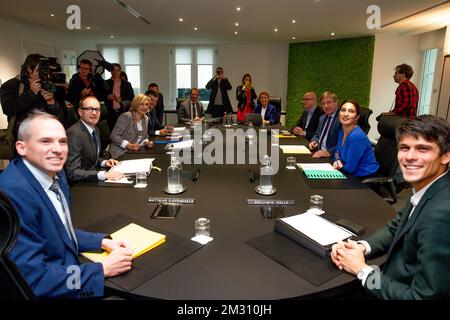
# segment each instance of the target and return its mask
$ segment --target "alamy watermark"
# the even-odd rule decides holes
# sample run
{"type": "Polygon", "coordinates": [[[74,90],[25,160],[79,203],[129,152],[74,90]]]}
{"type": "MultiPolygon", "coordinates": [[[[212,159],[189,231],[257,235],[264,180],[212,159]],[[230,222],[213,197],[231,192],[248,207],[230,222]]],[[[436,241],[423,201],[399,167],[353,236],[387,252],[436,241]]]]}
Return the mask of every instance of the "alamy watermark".
{"type": "Polygon", "coordinates": [[[81,287],[81,270],[79,266],[77,265],[71,265],[67,267],[66,273],[69,275],[66,281],[66,285],[69,290],[79,290],[81,287]]]}
{"type": "Polygon", "coordinates": [[[377,5],[371,5],[367,7],[366,13],[371,15],[367,18],[366,25],[369,30],[381,29],[381,10],[379,6],[377,5]]]}
{"type": "Polygon", "coordinates": [[[376,265],[370,265],[370,267],[374,269],[374,271],[370,273],[366,280],[366,287],[369,289],[381,289],[381,272],[380,268],[376,265]]]}
{"type": "Polygon", "coordinates": [[[66,13],[69,15],[66,20],[66,25],[69,30],[80,30],[81,28],[81,10],[79,6],[77,5],[69,5],[66,10],[66,13]]]}

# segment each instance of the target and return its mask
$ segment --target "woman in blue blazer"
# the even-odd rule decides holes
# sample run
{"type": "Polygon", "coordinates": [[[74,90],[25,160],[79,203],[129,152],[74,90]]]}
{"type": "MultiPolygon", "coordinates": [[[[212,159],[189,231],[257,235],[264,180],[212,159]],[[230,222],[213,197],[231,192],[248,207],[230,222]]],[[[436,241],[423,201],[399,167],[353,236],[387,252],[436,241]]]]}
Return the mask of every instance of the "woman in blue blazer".
{"type": "Polygon", "coordinates": [[[256,107],[254,112],[259,113],[263,115],[263,120],[262,122],[264,126],[275,124],[277,121],[277,116],[276,107],[271,104],[269,104],[269,94],[264,91],[259,94],[259,95],[258,99],[259,103],[256,107]]]}
{"type": "Polygon", "coordinates": [[[360,113],[360,107],[359,103],[353,100],[345,100],[342,104],[339,113],[339,120],[342,126],[339,133],[337,147],[333,159],[334,160],[333,167],[337,169],[341,169],[346,173],[362,178],[370,176],[377,172],[379,165],[376,160],[374,155],[373,148],[367,136],[357,124],[360,113]]]}

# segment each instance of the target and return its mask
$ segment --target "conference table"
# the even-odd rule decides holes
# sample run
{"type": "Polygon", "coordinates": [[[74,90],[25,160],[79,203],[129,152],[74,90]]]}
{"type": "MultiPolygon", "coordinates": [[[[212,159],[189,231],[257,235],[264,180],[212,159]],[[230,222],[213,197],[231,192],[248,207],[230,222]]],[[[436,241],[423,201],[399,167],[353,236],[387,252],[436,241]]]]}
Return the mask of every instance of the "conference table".
{"type": "MultiPolygon", "coordinates": [[[[129,291],[106,280],[106,285],[130,298],[136,297],[143,298],[197,300],[219,300],[312,299],[331,298],[359,284],[354,276],[341,272],[326,282],[316,285],[286,267],[250,245],[249,240],[274,233],[274,220],[264,219],[259,205],[247,205],[247,199],[295,200],[295,204],[282,207],[286,216],[303,213],[309,208],[311,195],[318,194],[324,197],[324,211],[364,226],[369,233],[383,225],[395,215],[394,210],[374,192],[356,180],[356,188],[330,188],[322,183],[322,187],[309,183],[301,171],[285,169],[286,155],[279,151],[279,169],[272,182],[277,191],[273,196],[261,196],[254,191],[259,181],[250,182],[248,171],[259,172],[259,164],[183,164],[183,184],[188,188],[183,194],[169,195],[164,192],[167,182],[166,170],[171,163],[164,144],[155,144],[154,148],[126,154],[123,159],[143,158],[150,157],[155,159],[153,165],[159,167],[162,171],[152,170],[146,188],[138,189],[128,186],[112,187],[100,182],[82,182],[71,187],[74,226],[84,228],[94,225],[103,219],[119,214],[144,223],[146,227],[163,233],[174,234],[188,241],[194,236],[194,220],[202,216],[210,219],[210,233],[214,240],[129,291]],[[148,201],[149,197],[195,198],[195,204],[183,204],[177,219],[152,219],[151,215],[157,205],[148,201]],[[187,179],[198,168],[201,172],[197,180],[187,179]]],[[[295,155],[298,162],[324,162],[330,159],[312,159],[310,155],[295,155]]],[[[308,144],[304,138],[280,139],[280,144],[308,144]]],[[[378,258],[375,263],[382,263],[384,258],[378,258]]],[[[324,259],[323,263],[332,264],[329,260],[324,259]]]]}

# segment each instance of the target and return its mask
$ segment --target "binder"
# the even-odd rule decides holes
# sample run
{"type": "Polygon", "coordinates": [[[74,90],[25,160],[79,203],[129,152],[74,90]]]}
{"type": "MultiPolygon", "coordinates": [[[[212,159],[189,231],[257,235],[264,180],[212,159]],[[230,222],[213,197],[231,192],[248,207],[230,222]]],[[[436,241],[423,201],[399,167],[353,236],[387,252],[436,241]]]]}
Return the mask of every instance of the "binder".
{"type": "Polygon", "coordinates": [[[308,179],[314,179],[312,180],[321,179],[342,179],[344,180],[348,178],[342,173],[338,170],[334,169],[329,163],[297,163],[297,167],[301,169],[304,173],[308,179]]]}
{"type": "Polygon", "coordinates": [[[333,244],[340,240],[344,241],[355,236],[354,234],[323,218],[310,213],[304,213],[298,216],[305,215],[310,218],[323,225],[324,229],[336,231],[334,239],[325,243],[320,243],[315,236],[320,236],[321,232],[330,232],[323,230],[308,230],[309,236],[299,228],[298,228],[293,224],[288,222],[289,220],[295,218],[295,216],[275,220],[274,230],[295,242],[303,246],[312,252],[325,259],[330,256],[331,249],[333,244]]]}

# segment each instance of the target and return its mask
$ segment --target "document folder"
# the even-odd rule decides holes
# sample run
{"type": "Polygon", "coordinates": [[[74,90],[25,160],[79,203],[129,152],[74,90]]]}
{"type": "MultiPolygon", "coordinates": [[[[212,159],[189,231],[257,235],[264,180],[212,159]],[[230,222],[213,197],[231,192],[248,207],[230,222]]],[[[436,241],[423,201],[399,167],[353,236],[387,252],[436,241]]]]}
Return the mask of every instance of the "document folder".
{"type": "Polygon", "coordinates": [[[274,230],[308,249],[323,258],[329,257],[332,245],[338,241],[347,239],[355,236],[354,234],[323,218],[312,213],[304,213],[294,216],[275,220],[274,230]]]}
{"type": "MultiPolygon", "coordinates": [[[[111,234],[112,239],[122,239],[127,241],[131,245],[133,252],[133,259],[136,258],[145,253],[165,242],[166,236],[162,234],[149,230],[133,223],[131,223],[123,228],[111,234]]],[[[109,254],[108,252],[96,253],[83,252],[81,255],[95,262],[102,262],[109,254]]]]}

